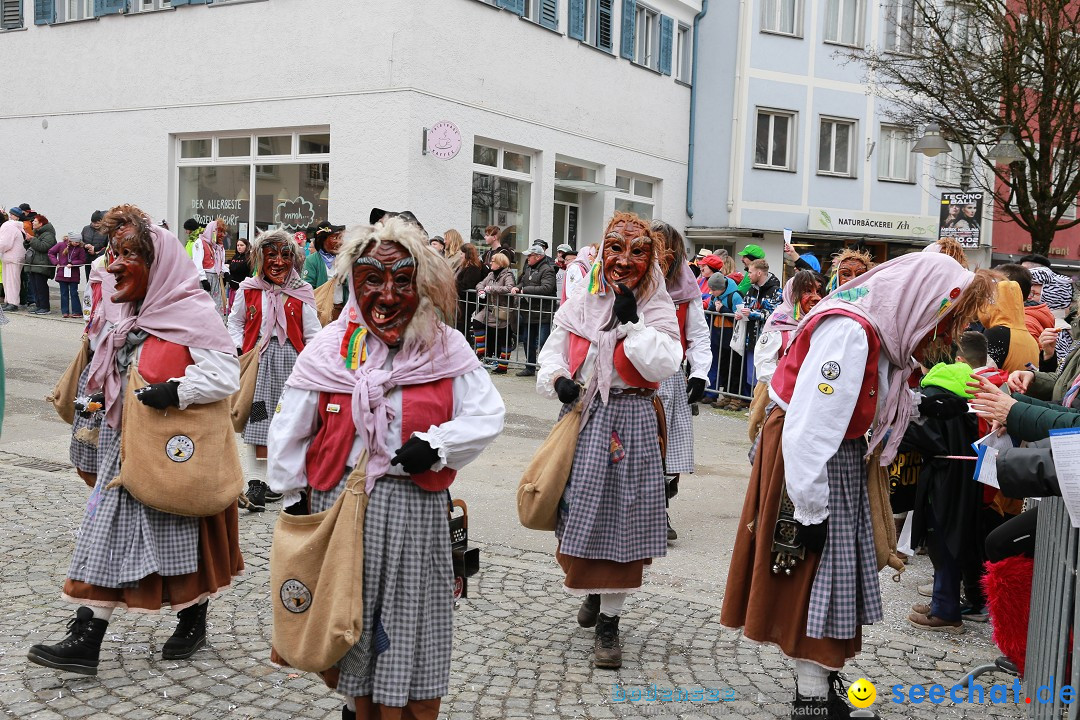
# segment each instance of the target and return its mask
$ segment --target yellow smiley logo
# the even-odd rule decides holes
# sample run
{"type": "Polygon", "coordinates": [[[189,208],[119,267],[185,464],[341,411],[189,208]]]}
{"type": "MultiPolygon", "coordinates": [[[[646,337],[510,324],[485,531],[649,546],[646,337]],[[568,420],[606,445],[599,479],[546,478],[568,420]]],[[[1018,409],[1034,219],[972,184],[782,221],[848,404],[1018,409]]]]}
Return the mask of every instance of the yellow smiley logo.
{"type": "Polygon", "coordinates": [[[867,708],[875,702],[876,698],[876,689],[874,685],[864,678],[860,678],[849,686],[847,693],[850,702],[857,708],[867,708]]]}

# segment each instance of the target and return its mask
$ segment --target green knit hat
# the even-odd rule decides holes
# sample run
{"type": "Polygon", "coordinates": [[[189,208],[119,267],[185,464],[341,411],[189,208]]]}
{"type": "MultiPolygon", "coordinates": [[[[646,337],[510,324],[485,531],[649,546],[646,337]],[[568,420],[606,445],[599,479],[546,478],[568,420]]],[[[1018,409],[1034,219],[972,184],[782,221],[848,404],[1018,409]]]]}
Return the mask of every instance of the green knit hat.
{"type": "Polygon", "coordinates": [[[970,399],[974,397],[967,386],[967,382],[971,382],[972,368],[965,363],[957,362],[951,364],[939,363],[933,367],[921,381],[921,387],[935,386],[942,388],[956,395],[970,399]]]}
{"type": "Polygon", "coordinates": [[[753,244],[748,244],[743,250],[738,253],[741,256],[748,256],[754,259],[761,259],[765,257],[765,253],[760,246],[753,244]]]}

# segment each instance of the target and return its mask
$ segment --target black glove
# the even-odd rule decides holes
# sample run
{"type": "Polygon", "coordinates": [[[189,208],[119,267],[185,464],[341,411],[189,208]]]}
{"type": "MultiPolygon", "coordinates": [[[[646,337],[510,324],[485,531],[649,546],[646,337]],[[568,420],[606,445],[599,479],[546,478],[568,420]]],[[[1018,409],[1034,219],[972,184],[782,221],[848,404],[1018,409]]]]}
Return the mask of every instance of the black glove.
{"type": "Polygon", "coordinates": [[[819,523],[811,525],[807,525],[799,524],[796,540],[809,551],[817,553],[821,553],[826,543],[827,537],[828,520],[826,519],[819,523]]]}
{"type": "Polygon", "coordinates": [[[580,394],[580,386],[570,378],[566,377],[560,377],[555,381],[554,386],[559,399],[564,404],[569,404],[577,400],[580,394]]]}
{"type": "Polygon", "coordinates": [[[922,416],[946,420],[960,416],[968,412],[968,403],[966,399],[954,394],[936,394],[932,396],[924,396],[919,405],[919,412],[922,416]]]}
{"type": "Polygon", "coordinates": [[[625,284],[620,283],[618,286],[619,292],[615,297],[613,310],[616,317],[620,323],[636,323],[639,319],[637,311],[637,303],[633,292],[629,290],[625,284]]]}
{"type": "Polygon", "coordinates": [[[418,474],[429,470],[440,459],[437,451],[433,449],[427,441],[411,436],[400,448],[391,460],[391,465],[398,464],[410,475],[418,474]]]}
{"type": "Polygon", "coordinates": [[[74,400],[73,404],[80,417],[89,418],[95,413],[103,409],[104,399],[105,399],[104,392],[99,392],[86,397],[79,397],[74,400]]]}
{"type": "Polygon", "coordinates": [[[202,280],[200,284],[201,284],[202,289],[207,292],[210,292],[211,288],[210,282],[207,280],[202,280]]]}
{"type": "Polygon", "coordinates": [[[145,405],[160,410],[179,405],[177,381],[167,381],[146,386],[135,391],[135,397],[145,405]]]}
{"type": "Polygon", "coordinates": [[[688,380],[686,388],[688,404],[694,404],[700,401],[704,396],[706,385],[706,379],[692,377],[688,380]]]}

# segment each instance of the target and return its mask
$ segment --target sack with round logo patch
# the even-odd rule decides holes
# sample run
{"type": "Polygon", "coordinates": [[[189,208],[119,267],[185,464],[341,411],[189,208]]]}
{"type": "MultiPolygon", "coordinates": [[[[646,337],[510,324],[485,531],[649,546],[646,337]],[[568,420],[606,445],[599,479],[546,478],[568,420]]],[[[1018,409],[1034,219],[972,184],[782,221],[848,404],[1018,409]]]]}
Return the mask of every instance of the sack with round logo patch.
{"type": "Polygon", "coordinates": [[[125,391],[121,427],[121,466],[119,475],[108,484],[107,489],[122,487],[143,504],[159,511],[176,515],[200,517],[216,515],[235,503],[243,489],[243,476],[235,436],[230,427],[228,399],[193,405],[184,410],[174,407],[159,410],[145,405],[135,397],[135,390],[147,385],[132,362],[125,391]]]}
{"type": "Polygon", "coordinates": [[[240,387],[229,399],[230,409],[230,416],[233,428],[238,433],[243,433],[251,413],[258,373],[259,359],[259,351],[257,347],[240,356],[240,387]]]}
{"type": "Polygon", "coordinates": [[[363,627],[363,532],[368,497],[365,491],[367,456],[366,449],[347,479],[344,490],[330,509],[313,515],[292,515],[282,511],[275,526],[270,557],[270,585],[273,608],[272,659],[303,671],[322,672],[331,668],[359,641],[363,627]]]}

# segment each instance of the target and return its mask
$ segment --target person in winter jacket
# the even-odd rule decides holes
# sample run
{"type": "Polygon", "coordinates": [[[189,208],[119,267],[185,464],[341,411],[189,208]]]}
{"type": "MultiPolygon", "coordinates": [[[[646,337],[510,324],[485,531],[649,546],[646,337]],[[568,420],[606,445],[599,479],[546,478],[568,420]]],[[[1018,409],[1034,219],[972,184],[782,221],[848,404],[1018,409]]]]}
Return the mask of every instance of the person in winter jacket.
{"type": "Polygon", "coordinates": [[[98,224],[104,216],[104,211],[97,210],[92,213],[90,223],[81,230],[81,239],[87,258],[84,268],[87,281],[89,281],[91,269],[90,263],[105,252],[109,239],[98,230],[98,224]]]}
{"type": "Polygon", "coordinates": [[[67,235],[64,241],[59,242],[50,249],[48,253],[50,261],[56,268],[54,279],[60,285],[61,293],[61,310],[64,318],[82,318],[82,309],[79,293],[80,266],[87,263],[87,252],[83,245],[80,233],[72,232],[67,235]]]}
{"type": "MultiPolygon", "coordinates": [[[[709,291],[709,301],[705,309],[717,314],[707,317],[710,322],[710,341],[712,357],[708,386],[715,388],[723,388],[730,393],[736,392],[739,388],[742,376],[740,362],[736,354],[729,347],[734,331],[734,323],[732,316],[743,306],[743,299],[738,290],[738,286],[735,280],[717,272],[709,276],[706,286],[709,291]]],[[[716,401],[718,397],[717,391],[706,391],[706,398],[716,401]]]]}
{"type": "MultiPolygon", "coordinates": [[[[1031,291],[1025,303],[1025,319],[1028,330],[1035,338],[1041,349],[1039,369],[1048,372],[1053,372],[1068,353],[1058,351],[1061,345],[1062,335],[1071,336],[1068,332],[1068,323],[1055,317],[1053,312],[1042,296],[1043,288],[1053,283],[1054,273],[1046,268],[1033,268],[1029,271],[1031,279],[1031,291]]],[[[1066,344],[1071,345],[1071,339],[1065,339],[1066,344]]]]}
{"type": "Polygon", "coordinates": [[[37,213],[33,221],[34,236],[29,239],[29,246],[32,251],[32,261],[29,268],[29,275],[36,306],[30,314],[49,314],[51,311],[49,293],[48,279],[54,272],[50,259],[49,252],[56,243],[55,229],[46,216],[37,213]]]}
{"type": "Polygon", "coordinates": [[[2,276],[5,297],[4,312],[11,312],[19,309],[21,287],[22,283],[21,276],[25,250],[24,246],[25,236],[22,225],[17,212],[19,208],[12,208],[7,215],[7,220],[0,224],[0,261],[3,265],[2,276]]]}
{"type": "Polygon", "coordinates": [[[744,297],[744,303],[738,314],[740,319],[747,323],[744,358],[746,370],[741,395],[751,395],[752,389],[756,384],[756,373],[754,369],[754,352],[761,329],[770,315],[783,302],[783,289],[780,280],[770,272],[768,262],[763,259],[755,259],[749,265],[748,276],[752,284],[744,297]]]}
{"type": "Polygon", "coordinates": [[[516,374],[520,377],[530,377],[535,375],[537,354],[538,350],[546,341],[550,331],[552,316],[556,308],[556,267],[541,245],[533,245],[526,256],[526,265],[517,284],[510,292],[515,295],[546,296],[519,299],[519,325],[518,334],[525,344],[527,366],[516,374]]]}
{"type": "Polygon", "coordinates": [[[507,371],[511,345],[509,336],[511,327],[509,321],[511,313],[509,306],[509,297],[514,286],[514,278],[510,266],[509,255],[497,251],[491,258],[491,270],[485,278],[476,285],[478,301],[485,303],[473,315],[473,323],[476,355],[481,359],[498,356],[499,361],[493,373],[504,375],[507,371]]]}
{"type": "Polygon", "coordinates": [[[1024,316],[1022,292],[1018,283],[1010,280],[1000,280],[997,286],[997,296],[995,302],[985,308],[978,318],[985,329],[989,353],[998,367],[1008,372],[1025,369],[1029,364],[1034,365],[1039,362],[1039,348],[1034,338],[1028,333],[1024,316]]]}

